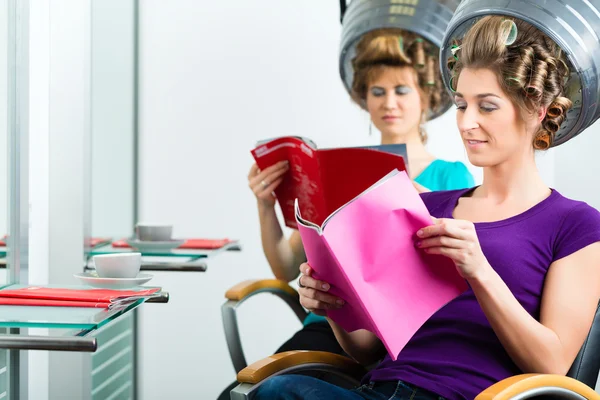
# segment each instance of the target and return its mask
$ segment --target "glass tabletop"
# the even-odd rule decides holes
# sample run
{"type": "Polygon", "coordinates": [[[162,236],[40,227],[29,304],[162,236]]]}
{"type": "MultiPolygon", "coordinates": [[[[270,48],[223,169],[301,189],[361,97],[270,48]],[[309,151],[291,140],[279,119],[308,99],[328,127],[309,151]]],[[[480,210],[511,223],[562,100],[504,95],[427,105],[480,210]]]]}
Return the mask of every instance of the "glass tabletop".
{"type": "MultiPolygon", "coordinates": [[[[81,329],[86,330],[97,329],[117,317],[135,308],[144,303],[145,299],[141,299],[122,308],[111,310],[87,307],[61,307],[39,306],[22,306],[0,305],[0,327],[27,328],[49,328],[72,329],[81,329]]],[[[93,288],[86,286],[60,285],[43,285],[47,287],[84,290],[93,288]]],[[[0,290],[8,288],[13,289],[18,289],[28,286],[15,284],[2,286],[0,290]]],[[[148,289],[152,287],[143,287],[143,289],[148,289]]]]}
{"type": "Polygon", "coordinates": [[[236,243],[219,249],[213,250],[178,249],[147,252],[129,248],[121,248],[113,247],[111,243],[94,248],[88,253],[90,256],[106,254],[129,253],[134,252],[138,252],[147,257],[182,257],[205,258],[213,256],[224,251],[231,251],[240,250],[240,246],[236,243]]]}

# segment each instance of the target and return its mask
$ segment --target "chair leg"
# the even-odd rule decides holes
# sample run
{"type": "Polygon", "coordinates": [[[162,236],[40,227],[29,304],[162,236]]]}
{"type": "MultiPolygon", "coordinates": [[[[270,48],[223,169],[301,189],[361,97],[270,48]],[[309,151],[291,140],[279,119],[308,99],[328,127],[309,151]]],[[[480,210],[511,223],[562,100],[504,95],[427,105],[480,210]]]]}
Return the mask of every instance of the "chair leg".
{"type": "Polygon", "coordinates": [[[224,331],[228,348],[233,365],[236,372],[237,373],[246,367],[247,363],[243,352],[235,310],[238,302],[229,300],[221,306],[224,331]]]}

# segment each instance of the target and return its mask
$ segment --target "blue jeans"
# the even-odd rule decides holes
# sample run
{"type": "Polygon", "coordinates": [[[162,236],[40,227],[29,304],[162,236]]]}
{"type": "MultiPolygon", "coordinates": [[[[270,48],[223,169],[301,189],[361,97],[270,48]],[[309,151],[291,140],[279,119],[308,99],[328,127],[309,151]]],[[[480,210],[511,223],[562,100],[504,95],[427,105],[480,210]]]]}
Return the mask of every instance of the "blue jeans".
{"type": "Polygon", "coordinates": [[[329,400],[333,399],[368,400],[443,400],[443,398],[435,394],[399,381],[377,382],[372,382],[352,390],[344,389],[313,377],[298,375],[279,375],[269,379],[259,386],[254,399],[275,400],[329,400]]]}

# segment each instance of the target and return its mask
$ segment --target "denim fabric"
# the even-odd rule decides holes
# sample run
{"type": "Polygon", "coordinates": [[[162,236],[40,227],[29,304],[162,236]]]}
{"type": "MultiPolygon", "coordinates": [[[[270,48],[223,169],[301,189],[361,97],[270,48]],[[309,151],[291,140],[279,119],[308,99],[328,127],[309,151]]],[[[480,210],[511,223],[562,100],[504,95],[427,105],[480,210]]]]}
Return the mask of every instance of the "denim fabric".
{"type": "Polygon", "coordinates": [[[323,400],[338,399],[361,400],[444,400],[440,396],[400,381],[396,382],[372,382],[352,390],[345,389],[312,377],[297,375],[281,375],[270,378],[259,387],[253,399],[260,400],[323,400]]]}

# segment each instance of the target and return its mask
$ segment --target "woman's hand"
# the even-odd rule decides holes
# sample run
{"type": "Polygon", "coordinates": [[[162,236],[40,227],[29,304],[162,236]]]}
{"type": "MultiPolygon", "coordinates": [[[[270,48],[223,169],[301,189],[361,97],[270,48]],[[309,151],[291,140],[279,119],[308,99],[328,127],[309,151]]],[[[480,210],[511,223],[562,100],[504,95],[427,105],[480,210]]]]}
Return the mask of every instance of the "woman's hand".
{"type": "Polygon", "coordinates": [[[267,207],[274,207],[276,199],[273,192],[278,186],[282,182],[284,174],[289,170],[289,161],[283,161],[269,167],[262,171],[258,168],[257,164],[253,164],[248,175],[249,187],[255,195],[260,205],[267,207]]]}
{"type": "Polygon", "coordinates": [[[298,281],[300,287],[298,291],[300,295],[300,301],[301,305],[310,311],[318,315],[325,316],[327,310],[340,308],[344,305],[344,301],[341,299],[326,292],[331,288],[328,283],[312,278],[312,269],[308,263],[303,263],[300,267],[301,275],[298,281]]]}
{"type": "Polygon", "coordinates": [[[436,254],[446,256],[453,260],[460,275],[467,280],[477,278],[483,273],[491,269],[491,267],[481,249],[473,222],[463,220],[447,219],[440,219],[434,218],[434,225],[423,228],[416,233],[419,239],[416,245],[424,250],[427,254],[436,254]]]}

